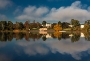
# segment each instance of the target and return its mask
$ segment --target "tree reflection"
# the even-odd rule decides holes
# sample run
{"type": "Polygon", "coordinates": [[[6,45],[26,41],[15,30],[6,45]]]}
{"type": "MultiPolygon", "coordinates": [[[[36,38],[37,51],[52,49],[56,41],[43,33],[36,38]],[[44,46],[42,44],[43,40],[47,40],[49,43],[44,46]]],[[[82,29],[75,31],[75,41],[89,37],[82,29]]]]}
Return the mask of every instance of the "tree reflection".
{"type": "Polygon", "coordinates": [[[13,37],[13,32],[8,32],[8,36],[7,34],[8,41],[12,41],[13,37]]]}
{"type": "Polygon", "coordinates": [[[15,33],[13,34],[16,39],[16,40],[20,40],[23,39],[23,38],[25,34],[23,33],[15,33]]]}
{"type": "Polygon", "coordinates": [[[7,41],[7,33],[5,32],[6,33],[2,33],[4,32],[0,33],[0,40],[4,42],[7,41]]]}
{"type": "Polygon", "coordinates": [[[74,35],[71,37],[71,41],[74,42],[75,42],[79,41],[80,37],[80,32],[73,32],[72,34],[74,35]]]}
{"type": "Polygon", "coordinates": [[[69,33],[67,32],[63,32],[62,34],[62,38],[65,39],[70,38],[69,33]]]}
{"type": "Polygon", "coordinates": [[[43,42],[44,41],[46,41],[46,39],[47,39],[45,35],[42,37],[43,42]]]}
{"type": "Polygon", "coordinates": [[[29,33],[29,38],[33,39],[34,41],[39,39],[43,36],[41,34],[37,33],[29,33]]]}
{"type": "Polygon", "coordinates": [[[89,31],[87,32],[83,32],[85,36],[85,40],[90,41],[90,32],[89,31]]]}
{"type": "MultiPolygon", "coordinates": [[[[44,34],[40,34],[37,32],[38,33],[30,32],[31,33],[27,32],[22,32],[24,33],[18,32],[17,33],[11,32],[0,32],[0,40],[1,42],[12,41],[14,37],[16,40],[16,41],[25,39],[26,41],[30,41],[32,39],[34,41],[41,39],[40,38],[44,41],[45,41],[49,38],[58,39],[59,41],[63,39],[67,39],[71,38],[71,42],[75,42],[79,41],[81,34],[82,33],[78,31],[68,32],[60,32],[56,31],[58,32],[44,34]],[[70,36],[71,35],[73,36],[70,36]]],[[[84,34],[85,38],[85,40],[90,41],[90,32],[81,32],[84,34]]]]}

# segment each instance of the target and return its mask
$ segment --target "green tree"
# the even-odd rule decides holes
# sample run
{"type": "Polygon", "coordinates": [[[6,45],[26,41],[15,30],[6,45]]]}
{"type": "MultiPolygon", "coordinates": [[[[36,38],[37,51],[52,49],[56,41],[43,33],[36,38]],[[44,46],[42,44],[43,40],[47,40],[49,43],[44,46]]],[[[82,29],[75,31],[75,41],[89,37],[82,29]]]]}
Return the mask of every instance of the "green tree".
{"type": "Polygon", "coordinates": [[[15,29],[19,29],[19,22],[16,22],[15,27],[15,29]]]}
{"type": "Polygon", "coordinates": [[[19,25],[20,26],[19,29],[23,30],[24,28],[24,26],[22,22],[20,22],[19,25]]]}
{"type": "Polygon", "coordinates": [[[0,22],[1,28],[1,30],[6,30],[7,28],[7,22],[6,21],[2,21],[0,22]]]}
{"type": "Polygon", "coordinates": [[[78,20],[71,19],[72,29],[73,30],[80,30],[80,24],[78,20]]]}
{"type": "Polygon", "coordinates": [[[37,24],[37,28],[40,28],[41,26],[42,25],[38,22],[35,24],[37,24]]]}
{"type": "Polygon", "coordinates": [[[8,30],[13,30],[13,23],[10,21],[8,21],[8,30]]]}
{"type": "Polygon", "coordinates": [[[85,23],[84,26],[83,30],[86,31],[88,31],[90,27],[88,23],[85,23]]]}
{"type": "Polygon", "coordinates": [[[45,26],[47,22],[45,20],[44,22],[43,20],[42,25],[45,26]]]}
{"type": "Polygon", "coordinates": [[[71,19],[71,24],[74,26],[72,27],[80,26],[80,24],[78,20],[71,19]]]}
{"type": "Polygon", "coordinates": [[[59,21],[58,24],[61,25],[62,25],[61,21],[59,21]]]}
{"type": "Polygon", "coordinates": [[[69,27],[70,23],[64,22],[63,21],[62,26],[63,29],[70,28],[70,25],[69,27]]]}

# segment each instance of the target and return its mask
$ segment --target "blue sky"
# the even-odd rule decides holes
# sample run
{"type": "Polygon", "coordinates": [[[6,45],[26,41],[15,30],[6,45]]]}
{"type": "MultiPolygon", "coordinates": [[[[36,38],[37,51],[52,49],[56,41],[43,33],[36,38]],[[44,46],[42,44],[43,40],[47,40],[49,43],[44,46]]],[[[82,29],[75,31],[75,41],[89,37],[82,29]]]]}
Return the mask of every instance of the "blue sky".
{"type": "Polygon", "coordinates": [[[0,0],[0,20],[11,20],[13,22],[19,21],[20,22],[25,22],[26,20],[30,20],[30,22],[33,22],[33,20],[36,20],[37,23],[39,21],[40,22],[44,20],[46,20],[48,22],[56,22],[60,21],[65,22],[63,21],[67,22],[70,22],[70,18],[71,20],[72,18],[75,19],[80,20],[80,22],[84,22],[85,20],[89,20],[90,18],[89,19],[90,11],[90,0],[0,0]]]}

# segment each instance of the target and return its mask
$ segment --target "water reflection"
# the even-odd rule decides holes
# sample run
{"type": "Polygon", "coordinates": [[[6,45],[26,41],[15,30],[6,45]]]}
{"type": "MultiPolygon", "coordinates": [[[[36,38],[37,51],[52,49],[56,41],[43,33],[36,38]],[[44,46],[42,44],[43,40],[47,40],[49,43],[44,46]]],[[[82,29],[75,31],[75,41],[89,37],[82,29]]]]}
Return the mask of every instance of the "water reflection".
{"type": "Polygon", "coordinates": [[[40,55],[46,55],[50,52],[49,51],[54,54],[59,53],[66,56],[66,54],[68,54],[72,56],[75,60],[83,60],[82,56],[83,57],[87,57],[90,53],[90,42],[87,42],[82,39],[84,38],[81,38],[78,42],[74,43],[71,42],[70,39],[64,40],[64,39],[60,41],[56,40],[51,40],[44,42],[37,41],[35,42],[19,42],[16,44],[22,47],[23,47],[23,52],[24,50],[25,54],[31,55],[29,56],[34,56],[39,54],[40,55]],[[85,52],[86,51],[88,52],[85,52]]]}
{"type": "Polygon", "coordinates": [[[38,40],[39,40],[41,37],[43,41],[47,41],[46,40],[51,38],[56,39],[58,39],[60,41],[62,39],[69,39],[70,37],[71,41],[71,42],[75,42],[79,41],[80,37],[84,37],[86,39],[84,40],[90,41],[90,32],[83,32],[85,33],[81,32],[60,32],[46,33],[48,32],[42,33],[30,33],[28,32],[24,33],[20,33],[6,32],[0,32],[0,41],[5,41],[3,42],[8,41],[12,41],[13,37],[14,38],[17,40],[22,40],[24,37],[26,41],[30,41],[30,39],[33,39],[33,41],[38,40]]]}
{"type": "Polygon", "coordinates": [[[90,41],[89,43],[90,38],[88,37],[90,37],[90,33],[88,32],[84,33],[86,32],[57,32],[51,33],[53,32],[49,33],[28,33],[30,32],[24,33],[16,33],[3,32],[5,33],[0,33],[0,42],[1,40],[0,45],[0,61],[26,61],[27,58],[28,61],[32,60],[31,61],[57,61],[61,60],[62,61],[67,61],[68,58],[68,61],[77,61],[75,60],[85,61],[90,60],[88,57],[90,56],[90,41]],[[8,42],[9,41],[11,42],[8,42]]]}

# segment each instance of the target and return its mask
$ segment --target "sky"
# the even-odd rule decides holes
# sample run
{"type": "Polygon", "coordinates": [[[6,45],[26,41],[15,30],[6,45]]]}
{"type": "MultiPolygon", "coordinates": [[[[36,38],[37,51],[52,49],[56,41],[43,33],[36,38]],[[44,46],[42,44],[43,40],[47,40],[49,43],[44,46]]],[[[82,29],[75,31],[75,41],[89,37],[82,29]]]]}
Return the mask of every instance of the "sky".
{"type": "Polygon", "coordinates": [[[54,23],[53,22],[57,23],[58,21],[65,22],[69,22],[72,20],[70,19],[75,19],[80,21],[80,23],[84,23],[85,21],[90,19],[90,0],[0,0],[0,20],[5,20],[9,21],[9,20],[13,22],[17,22],[15,21],[21,22],[25,22],[26,20],[30,20],[30,22],[33,22],[34,19],[36,22],[42,22],[44,20],[48,22],[54,23]]]}

